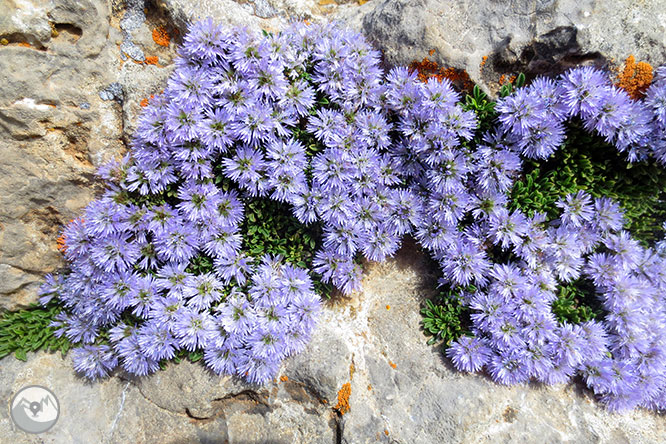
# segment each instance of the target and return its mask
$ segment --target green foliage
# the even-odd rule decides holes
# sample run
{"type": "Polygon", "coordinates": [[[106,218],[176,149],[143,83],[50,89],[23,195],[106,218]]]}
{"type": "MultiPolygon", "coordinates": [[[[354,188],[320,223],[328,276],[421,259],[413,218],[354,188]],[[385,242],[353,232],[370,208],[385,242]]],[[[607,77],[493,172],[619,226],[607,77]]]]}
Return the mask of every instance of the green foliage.
{"type": "Polygon", "coordinates": [[[503,84],[500,89],[499,95],[503,98],[508,96],[514,92],[514,90],[523,87],[526,79],[524,73],[520,73],[515,80],[515,84],[512,84],[511,82],[503,84]]]}
{"type": "Polygon", "coordinates": [[[471,95],[467,94],[462,108],[466,111],[474,111],[479,122],[479,126],[477,129],[477,135],[481,135],[490,128],[496,115],[494,108],[495,106],[495,102],[489,99],[487,95],[480,89],[478,85],[475,85],[471,95]]]}
{"type": "Polygon", "coordinates": [[[49,326],[61,309],[54,300],[43,307],[33,303],[28,308],[12,312],[5,312],[0,315],[0,359],[12,353],[21,361],[27,361],[27,352],[32,352],[42,349],[48,351],[60,351],[63,357],[72,345],[66,337],[56,338],[54,334],[55,328],[49,326]]]}
{"type": "Polygon", "coordinates": [[[601,316],[602,312],[600,304],[595,295],[595,290],[593,284],[589,281],[580,278],[579,280],[559,287],[557,298],[553,303],[551,308],[557,319],[561,323],[567,322],[572,324],[576,324],[596,319],[601,316]]]}
{"type": "MultiPolygon", "coordinates": [[[[467,332],[469,321],[469,309],[464,306],[460,298],[460,290],[455,291],[449,290],[447,291],[441,291],[434,301],[426,300],[425,305],[421,310],[423,327],[425,334],[433,337],[428,340],[429,345],[441,340],[446,347],[453,341],[467,332]]],[[[468,291],[473,291],[473,289],[468,289],[468,291]]]]}
{"type": "MultiPolygon", "coordinates": [[[[257,198],[245,203],[245,217],[242,225],[243,243],[242,250],[248,252],[250,256],[258,257],[265,254],[280,255],[288,262],[294,265],[308,269],[312,269],[312,261],[322,235],[320,224],[306,226],[300,223],[293,215],[290,208],[285,204],[266,198],[257,198]]],[[[313,278],[315,289],[320,295],[329,297],[333,287],[320,281],[313,278]]]]}
{"type": "Polygon", "coordinates": [[[537,211],[546,213],[551,219],[559,216],[559,210],[554,204],[561,198],[570,193],[585,190],[595,197],[607,196],[618,201],[624,210],[630,233],[646,246],[663,237],[661,225],[666,219],[666,171],[651,160],[632,164],[627,161],[625,154],[619,153],[615,147],[605,142],[602,137],[587,133],[578,120],[568,124],[567,137],[561,148],[547,160],[525,162],[523,178],[518,180],[511,191],[510,205],[512,209],[520,209],[530,215],[537,211]]]}
{"type": "Polygon", "coordinates": [[[186,267],[186,272],[191,273],[195,275],[199,275],[214,272],[214,265],[213,260],[208,256],[204,254],[200,254],[191,259],[187,268],[186,267]]]}
{"type": "Polygon", "coordinates": [[[243,241],[243,251],[247,252],[252,256],[260,256],[264,254],[281,255],[289,262],[300,267],[310,267],[318,240],[322,236],[318,225],[304,226],[293,216],[290,209],[285,205],[267,198],[258,198],[247,202],[245,206],[245,217],[242,225],[243,241]]]}

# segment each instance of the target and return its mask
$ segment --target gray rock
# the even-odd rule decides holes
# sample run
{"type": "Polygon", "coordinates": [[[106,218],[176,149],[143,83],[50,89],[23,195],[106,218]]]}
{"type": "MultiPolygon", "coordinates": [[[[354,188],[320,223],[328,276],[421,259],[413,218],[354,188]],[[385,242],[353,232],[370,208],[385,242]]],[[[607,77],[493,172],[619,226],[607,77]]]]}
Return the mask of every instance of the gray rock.
{"type": "Polygon", "coordinates": [[[405,64],[428,57],[431,50],[435,52],[430,58],[443,66],[464,69],[473,80],[492,92],[497,91],[500,74],[516,74],[521,71],[531,74],[555,74],[570,66],[585,63],[601,66],[616,66],[632,54],[638,59],[657,65],[666,63],[666,21],[664,17],[664,2],[660,0],[606,2],[595,0],[517,0],[498,2],[458,0],[443,2],[435,0],[374,0],[359,8],[350,8],[339,11],[338,17],[365,34],[368,39],[383,52],[386,62],[391,65],[405,64]],[[487,62],[481,67],[484,55],[488,57],[487,62]]]}
{"type": "Polygon", "coordinates": [[[251,3],[253,3],[254,9],[254,13],[257,17],[262,18],[271,18],[276,16],[280,12],[267,0],[255,0],[251,3]]]}
{"type": "MultiPolygon", "coordinates": [[[[135,15],[143,20],[132,22],[131,40],[124,38],[120,26],[121,17],[112,15],[107,2],[99,0],[59,0],[55,2],[0,0],[0,33],[9,43],[0,47],[0,75],[3,87],[0,91],[0,151],[4,155],[0,167],[0,308],[13,309],[35,301],[44,275],[65,265],[54,241],[64,225],[79,214],[82,208],[93,199],[100,187],[94,176],[96,168],[107,161],[122,155],[139,111],[141,100],[162,89],[176,48],[161,47],[152,42],[152,29],[169,23],[158,14],[144,15],[142,1],[134,2],[142,9],[135,15]],[[123,62],[119,45],[129,41],[138,52],[131,57],[158,56],[160,66],[123,62]],[[123,121],[128,118],[132,119],[132,126],[123,121]]],[[[126,14],[124,10],[118,9],[117,14],[126,14]]]]}
{"type": "Polygon", "coordinates": [[[123,93],[123,89],[121,84],[117,82],[113,82],[100,92],[99,95],[101,99],[107,101],[112,100],[116,100],[121,103],[122,103],[124,95],[123,93]]]}

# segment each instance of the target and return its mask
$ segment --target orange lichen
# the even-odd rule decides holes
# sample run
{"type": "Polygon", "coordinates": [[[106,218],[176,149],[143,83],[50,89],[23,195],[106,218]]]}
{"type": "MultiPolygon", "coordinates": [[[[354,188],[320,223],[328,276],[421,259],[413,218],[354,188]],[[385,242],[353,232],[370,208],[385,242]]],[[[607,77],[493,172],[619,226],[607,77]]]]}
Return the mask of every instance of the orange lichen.
{"type": "MultiPolygon", "coordinates": [[[[426,81],[432,77],[441,82],[444,78],[450,81],[458,88],[464,91],[471,91],[473,87],[473,84],[468,74],[465,70],[458,69],[451,67],[446,68],[438,66],[438,63],[431,60],[426,57],[421,61],[413,61],[409,66],[410,72],[417,71],[417,78],[422,81],[426,81]]],[[[430,55],[434,54],[434,50],[430,50],[430,55]]]]}
{"type": "Polygon", "coordinates": [[[155,65],[159,66],[159,58],[156,56],[147,56],[144,63],[150,65],[155,65]]]}
{"type": "Polygon", "coordinates": [[[17,45],[20,46],[29,48],[31,47],[30,43],[26,42],[18,42],[17,45]]]}
{"type": "Polygon", "coordinates": [[[353,361],[350,365],[349,371],[350,375],[350,379],[353,379],[353,376],[355,372],[355,367],[353,363],[353,361]]]}
{"type": "Polygon", "coordinates": [[[499,85],[503,85],[505,80],[505,76],[503,73],[500,77],[499,82],[498,80],[499,85]]]}
{"type": "Polygon", "coordinates": [[[389,365],[394,369],[398,368],[397,367],[397,365],[391,361],[389,359],[389,365]]]}
{"type": "Polygon", "coordinates": [[[152,34],[153,41],[158,45],[166,47],[170,45],[170,35],[164,27],[160,27],[153,29],[152,34]]]}
{"type": "Polygon", "coordinates": [[[56,241],[57,245],[57,249],[63,254],[65,254],[67,249],[64,234],[61,234],[57,239],[56,241]]]}
{"type": "Polygon", "coordinates": [[[283,382],[287,382],[289,380],[288,376],[284,375],[283,375],[280,377],[280,381],[283,382]]]}
{"type": "Polygon", "coordinates": [[[390,308],[390,305],[386,305],[386,309],[389,310],[390,310],[391,306],[390,308]]]}
{"type": "Polygon", "coordinates": [[[154,97],[153,93],[152,95],[151,93],[150,98],[145,98],[140,101],[140,105],[141,107],[145,107],[149,105],[150,99],[153,99],[154,97]]]}
{"type": "Polygon", "coordinates": [[[646,91],[653,79],[653,70],[651,65],[645,62],[640,62],[636,63],[634,56],[630,55],[625,61],[623,70],[618,75],[616,85],[626,91],[632,99],[636,100],[644,97],[646,91]]]}
{"type": "Polygon", "coordinates": [[[349,400],[351,393],[351,384],[347,381],[338,392],[337,396],[338,400],[337,405],[333,408],[341,412],[339,413],[343,415],[350,410],[349,400]]]}
{"type": "Polygon", "coordinates": [[[484,67],[488,59],[488,56],[483,56],[481,61],[480,66],[482,68],[484,67]]]}
{"type": "Polygon", "coordinates": [[[369,384],[367,387],[367,390],[370,391],[372,390],[372,385],[369,384]]]}
{"type": "MultiPolygon", "coordinates": [[[[57,245],[57,249],[63,254],[65,254],[66,250],[67,250],[66,241],[64,233],[62,233],[56,240],[57,245]]],[[[68,225],[74,222],[74,219],[73,219],[69,221],[68,225]]],[[[83,222],[83,218],[80,218],[80,221],[83,222]]]]}
{"type": "Polygon", "coordinates": [[[429,56],[433,56],[435,53],[436,52],[435,49],[431,49],[429,52],[429,56]]]}
{"type": "Polygon", "coordinates": [[[386,429],[385,428],[384,433],[387,437],[389,435],[389,431],[386,429]]]}
{"type": "Polygon", "coordinates": [[[368,2],[370,0],[357,0],[358,5],[361,6],[368,2]]]}

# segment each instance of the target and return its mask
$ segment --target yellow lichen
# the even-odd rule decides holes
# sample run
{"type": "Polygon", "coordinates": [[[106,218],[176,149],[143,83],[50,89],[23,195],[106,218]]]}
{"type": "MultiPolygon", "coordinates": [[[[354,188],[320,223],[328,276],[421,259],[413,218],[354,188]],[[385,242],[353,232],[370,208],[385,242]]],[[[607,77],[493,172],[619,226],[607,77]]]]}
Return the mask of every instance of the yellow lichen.
{"type": "Polygon", "coordinates": [[[67,249],[66,245],[65,240],[64,234],[61,234],[56,240],[57,245],[57,249],[64,255],[67,249]]]}
{"type": "Polygon", "coordinates": [[[159,60],[157,56],[147,56],[144,63],[150,65],[154,65],[159,66],[159,60]]]}

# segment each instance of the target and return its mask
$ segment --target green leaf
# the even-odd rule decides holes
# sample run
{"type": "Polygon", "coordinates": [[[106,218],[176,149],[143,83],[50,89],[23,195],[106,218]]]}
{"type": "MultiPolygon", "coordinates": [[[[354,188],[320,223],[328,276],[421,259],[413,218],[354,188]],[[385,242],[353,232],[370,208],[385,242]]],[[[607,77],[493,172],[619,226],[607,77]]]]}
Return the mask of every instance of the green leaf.
{"type": "Polygon", "coordinates": [[[525,74],[521,72],[518,76],[515,82],[515,88],[521,88],[524,86],[525,82],[525,74]]]}
{"type": "Polygon", "coordinates": [[[17,349],[14,354],[16,358],[17,359],[24,362],[27,361],[27,355],[25,350],[23,349],[17,349]]]}

